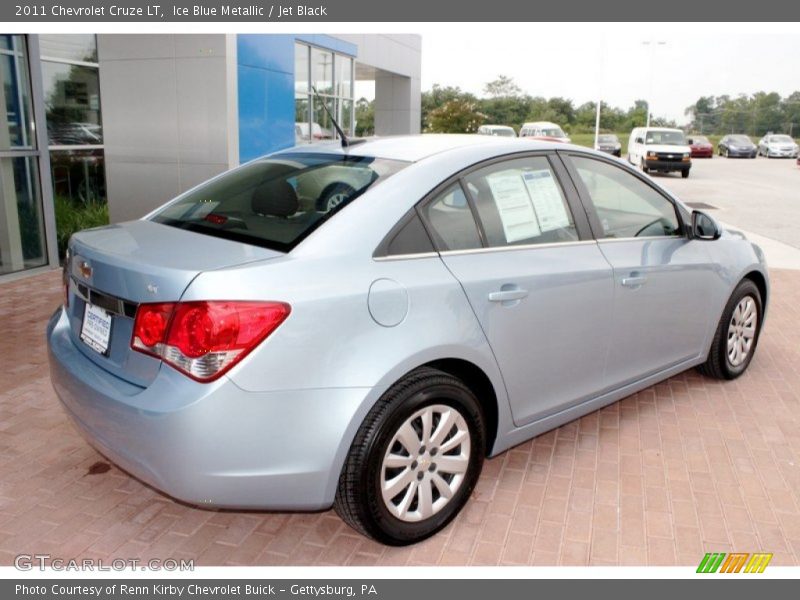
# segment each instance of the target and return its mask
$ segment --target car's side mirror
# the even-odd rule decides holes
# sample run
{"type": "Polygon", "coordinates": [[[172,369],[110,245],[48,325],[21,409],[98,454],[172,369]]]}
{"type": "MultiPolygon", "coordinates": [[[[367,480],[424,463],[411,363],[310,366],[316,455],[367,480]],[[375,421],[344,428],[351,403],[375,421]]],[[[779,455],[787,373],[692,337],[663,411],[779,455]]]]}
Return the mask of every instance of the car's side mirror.
{"type": "Polygon", "coordinates": [[[692,234],[693,238],[701,240],[717,240],[721,235],[722,231],[720,227],[714,219],[702,211],[693,211],[692,216],[692,234]]]}
{"type": "Polygon", "coordinates": [[[642,144],[644,143],[644,139],[642,137],[638,137],[635,139],[635,143],[642,144]]]}
{"type": "Polygon", "coordinates": [[[693,139],[689,138],[687,141],[688,145],[692,145],[694,143],[693,139]]]}

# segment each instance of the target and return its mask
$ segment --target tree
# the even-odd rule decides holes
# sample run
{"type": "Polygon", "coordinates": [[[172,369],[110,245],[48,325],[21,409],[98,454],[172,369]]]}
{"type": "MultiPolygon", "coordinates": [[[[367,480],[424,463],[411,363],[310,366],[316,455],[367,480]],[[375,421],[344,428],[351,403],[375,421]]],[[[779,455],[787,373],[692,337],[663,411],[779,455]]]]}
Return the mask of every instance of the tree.
{"type": "Polygon", "coordinates": [[[702,97],[686,109],[686,114],[692,118],[690,125],[694,130],[713,134],[744,133],[758,137],[770,131],[796,133],[800,122],[800,92],[795,92],[784,98],[775,92],[769,93],[760,91],[751,95],[741,94],[733,98],[727,95],[702,97]]]}
{"type": "Polygon", "coordinates": [[[484,87],[484,92],[493,98],[501,98],[516,97],[521,94],[521,88],[514,82],[513,78],[503,75],[499,75],[497,79],[487,83],[484,87]]]}
{"type": "Polygon", "coordinates": [[[455,100],[476,103],[477,99],[474,95],[463,91],[458,87],[447,86],[443,87],[434,83],[432,90],[423,92],[421,96],[421,124],[424,131],[429,130],[429,122],[431,113],[436,109],[440,108],[448,102],[455,100]]]}
{"type": "Polygon", "coordinates": [[[428,121],[429,125],[429,131],[437,133],[474,133],[485,120],[486,116],[478,110],[478,106],[476,102],[461,98],[457,98],[446,102],[430,112],[428,121]]]}
{"type": "Polygon", "coordinates": [[[356,102],[355,111],[355,117],[356,121],[355,128],[355,134],[360,137],[365,136],[374,135],[375,126],[374,123],[374,100],[370,101],[362,97],[356,102]]]}

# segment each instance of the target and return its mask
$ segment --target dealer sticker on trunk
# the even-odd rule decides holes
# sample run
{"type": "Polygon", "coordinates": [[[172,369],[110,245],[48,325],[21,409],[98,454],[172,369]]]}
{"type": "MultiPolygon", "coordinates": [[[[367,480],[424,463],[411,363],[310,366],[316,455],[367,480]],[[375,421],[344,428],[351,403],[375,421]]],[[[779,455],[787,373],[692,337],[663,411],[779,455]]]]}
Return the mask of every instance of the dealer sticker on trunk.
{"type": "Polygon", "coordinates": [[[80,337],[82,341],[94,350],[102,354],[107,354],[109,345],[112,320],[112,316],[103,308],[87,303],[85,307],[84,316],[80,337]]]}

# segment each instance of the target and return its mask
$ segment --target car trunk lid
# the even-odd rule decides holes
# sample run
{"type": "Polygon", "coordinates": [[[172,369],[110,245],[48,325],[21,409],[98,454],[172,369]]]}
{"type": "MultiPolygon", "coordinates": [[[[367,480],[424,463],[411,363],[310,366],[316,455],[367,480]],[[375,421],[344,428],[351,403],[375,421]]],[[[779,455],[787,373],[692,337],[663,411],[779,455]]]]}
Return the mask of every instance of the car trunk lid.
{"type": "Polygon", "coordinates": [[[70,270],[71,279],[68,311],[74,343],[88,358],[114,375],[138,386],[146,386],[155,378],[161,364],[159,359],[129,349],[136,309],[140,303],[174,302],[179,300],[190,283],[199,273],[284,256],[276,251],[192,232],[144,220],[140,220],[84,231],[74,235],[70,244],[71,257],[70,270]],[[105,350],[88,339],[92,337],[83,327],[88,303],[104,309],[100,313],[110,317],[110,332],[105,350]]]}

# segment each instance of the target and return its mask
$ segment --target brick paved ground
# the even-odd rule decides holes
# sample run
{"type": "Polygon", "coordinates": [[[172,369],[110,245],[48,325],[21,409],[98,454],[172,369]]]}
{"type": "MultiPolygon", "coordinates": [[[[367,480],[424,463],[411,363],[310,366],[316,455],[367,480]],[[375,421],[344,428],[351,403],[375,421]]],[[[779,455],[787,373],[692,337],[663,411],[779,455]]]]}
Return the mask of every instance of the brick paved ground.
{"type": "Polygon", "coordinates": [[[89,475],[90,466],[104,459],[82,441],[64,418],[49,384],[43,335],[45,321],[60,299],[59,275],[54,273],[0,286],[0,356],[5,367],[0,371],[0,564],[9,565],[17,553],[46,553],[61,557],[149,558],[158,557],[195,558],[198,565],[370,564],[696,565],[705,551],[774,551],[773,564],[800,564],[800,345],[797,337],[800,326],[800,271],[775,271],[770,317],[757,355],[747,375],[734,382],[719,383],[688,372],[542,436],[488,462],[470,504],[457,520],[439,535],[413,548],[389,549],[362,538],[343,524],[333,512],[302,514],[206,511],[177,504],[115,468],[89,475]]]}

